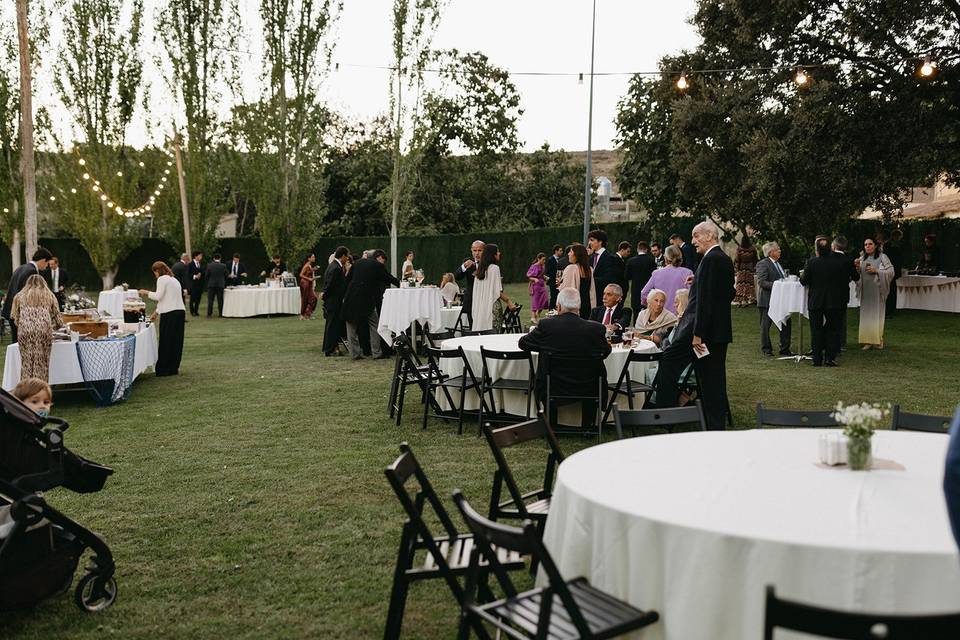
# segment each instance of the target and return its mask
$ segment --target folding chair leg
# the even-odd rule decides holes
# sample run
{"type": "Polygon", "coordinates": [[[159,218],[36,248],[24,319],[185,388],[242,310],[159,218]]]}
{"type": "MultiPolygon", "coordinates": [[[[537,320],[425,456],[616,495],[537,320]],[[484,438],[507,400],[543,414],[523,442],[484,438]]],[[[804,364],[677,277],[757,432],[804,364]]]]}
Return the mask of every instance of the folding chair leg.
{"type": "Polygon", "coordinates": [[[392,384],[388,404],[389,417],[393,419],[394,415],[398,391],[399,378],[401,369],[401,361],[399,353],[396,358],[392,384]]]}
{"type": "Polygon", "coordinates": [[[402,533],[397,562],[395,569],[386,624],[384,632],[384,640],[397,640],[400,636],[406,600],[409,588],[409,582],[406,577],[406,569],[408,565],[408,559],[411,535],[408,527],[405,526],[402,533]]]}
{"type": "MultiPolygon", "coordinates": [[[[422,429],[426,430],[429,411],[431,404],[428,398],[424,397],[424,401],[423,406],[424,406],[423,415],[422,429]]],[[[422,390],[425,395],[430,393],[429,384],[422,390]]]]}
{"type": "MultiPolygon", "coordinates": [[[[465,405],[466,388],[465,383],[465,377],[460,390],[461,396],[459,405],[458,420],[458,435],[462,435],[463,431],[463,424],[465,405]]],[[[482,402],[481,405],[482,408],[482,402]]]]}
{"type": "Polygon", "coordinates": [[[405,397],[406,390],[407,384],[400,384],[398,391],[397,405],[396,414],[396,425],[399,426],[401,422],[403,408],[405,397]]]}

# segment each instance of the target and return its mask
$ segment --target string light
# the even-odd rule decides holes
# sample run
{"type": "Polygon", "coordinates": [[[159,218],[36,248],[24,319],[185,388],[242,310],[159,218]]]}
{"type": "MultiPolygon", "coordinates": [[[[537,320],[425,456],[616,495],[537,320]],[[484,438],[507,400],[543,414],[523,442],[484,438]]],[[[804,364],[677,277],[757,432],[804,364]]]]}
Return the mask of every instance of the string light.
{"type": "Polygon", "coordinates": [[[920,75],[925,78],[930,78],[935,74],[937,69],[937,65],[936,61],[933,61],[928,58],[926,58],[920,66],[918,71],[920,75]]]}
{"type": "Polygon", "coordinates": [[[676,82],[676,86],[679,90],[684,91],[689,88],[689,83],[685,74],[682,74],[676,82]]]}
{"type": "Polygon", "coordinates": [[[795,73],[794,78],[795,83],[799,86],[804,86],[808,84],[810,78],[806,71],[802,68],[798,68],[795,73]]]}
{"type": "MultiPolygon", "coordinates": [[[[93,180],[92,191],[100,194],[100,201],[106,203],[107,208],[115,210],[117,214],[130,218],[139,216],[143,213],[151,210],[151,206],[155,201],[156,197],[159,197],[170,173],[169,167],[173,167],[173,162],[169,159],[173,157],[171,153],[164,151],[164,155],[168,158],[166,164],[168,168],[164,170],[164,174],[149,199],[149,205],[145,202],[137,207],[125,210],[119,205],[114,203],[100,186],[100,181],[93,178],[87,171],[82,174],[83,181],[93,180]]],[[[83,157],[77,160],[79,166],[84,167],[87,163],[83,157]]],[[[123,177],[123,171],[116,171],[116,177],[123,177]]],[[[137,165],[142,168],[146,164],[140,160],[137,165]]],[[[77,188],[71,188],[71,193],[76,194],[77,188]]],[[[51,195],[50,200],[54,201],[55,197],[51,195]]]]}

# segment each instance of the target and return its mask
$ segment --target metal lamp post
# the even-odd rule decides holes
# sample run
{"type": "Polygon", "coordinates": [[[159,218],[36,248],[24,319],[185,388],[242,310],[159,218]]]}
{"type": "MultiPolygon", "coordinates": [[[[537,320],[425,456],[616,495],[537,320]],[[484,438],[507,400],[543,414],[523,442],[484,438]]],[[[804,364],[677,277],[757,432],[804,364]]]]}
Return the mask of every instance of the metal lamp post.
{"type": "Polygon", "coordinates": [[[591,50],[590,73],[587,150],[586,157],[586,170],[584,192],[583,237],[583,243],[586,244],[588,235],[590,230],[591,210],[592,172],[592,121],[593,99],[594,70],[595,34],[596,12],[596,0],[593,0],[592,11],[591,50]]]}

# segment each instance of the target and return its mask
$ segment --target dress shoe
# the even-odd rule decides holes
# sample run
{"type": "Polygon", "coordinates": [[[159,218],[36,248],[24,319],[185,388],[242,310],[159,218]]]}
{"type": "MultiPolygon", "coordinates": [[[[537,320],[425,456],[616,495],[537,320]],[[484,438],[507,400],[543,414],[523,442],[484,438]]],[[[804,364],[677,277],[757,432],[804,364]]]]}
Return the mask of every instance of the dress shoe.
{"type": "Polygon", "coordinates": [[[795,357],[797,354],[789,350],[783,350],[779,352],[779,355],[785,357],[795,357]]]}
{"type": "Polygon", "coordinates": [[[763,351],[762,354],[766,357],[773,357],[773,355],[772,351],[763,351]]]}
{"type": "Polygon", "coordinates": [[[825,366],[830,367],[839,367],[838,363],[834,360],[828,360],[825,362],[825,366]]]}

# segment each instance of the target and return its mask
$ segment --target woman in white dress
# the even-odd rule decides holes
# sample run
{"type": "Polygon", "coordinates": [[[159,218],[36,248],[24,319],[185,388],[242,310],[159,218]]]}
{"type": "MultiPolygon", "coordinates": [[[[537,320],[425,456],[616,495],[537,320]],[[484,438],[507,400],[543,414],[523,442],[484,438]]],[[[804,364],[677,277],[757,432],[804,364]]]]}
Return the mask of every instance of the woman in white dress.
{"type": "Polygon", "coordinates": [[[472,323],[471,327],[472,331],[488,330],[493,328],[493,312],[496,301],[501,299],[511,311],[515,306],[502,290],[502,282],[499,264],[501,254],[497,245],[488,243],[484,248],[475,275],[475,279],[472,294],[472,323]]]}
{"type": "Polygon", "coordinates": [[[864,241],[864,250],[856,264],[861,273],[861,278],[857,284],[858,294],[860,301],[859,338],[863,351],[873,348],[880,349],[884,347],[883,335],[885,322],[886,300],[893,282],[894,268],[889,258],[881,252],[880,247],[873,238],[868,237],[864,241]]]}
{"type": "Polygon", "coordinates": [[[415,269],[413,263],[414,257],[414,253],[412,250],[408,250],[405,255],[405,259],[402,265],[401,272],[401,280],[405,280],[414,276],[415,269]]]}
{"type": "Polygon", "coordinates": [[[441,279],[440,288],[441,294],[448,306],[453,304],[460,292],[453,273],[444,273],[441,279]]]}

